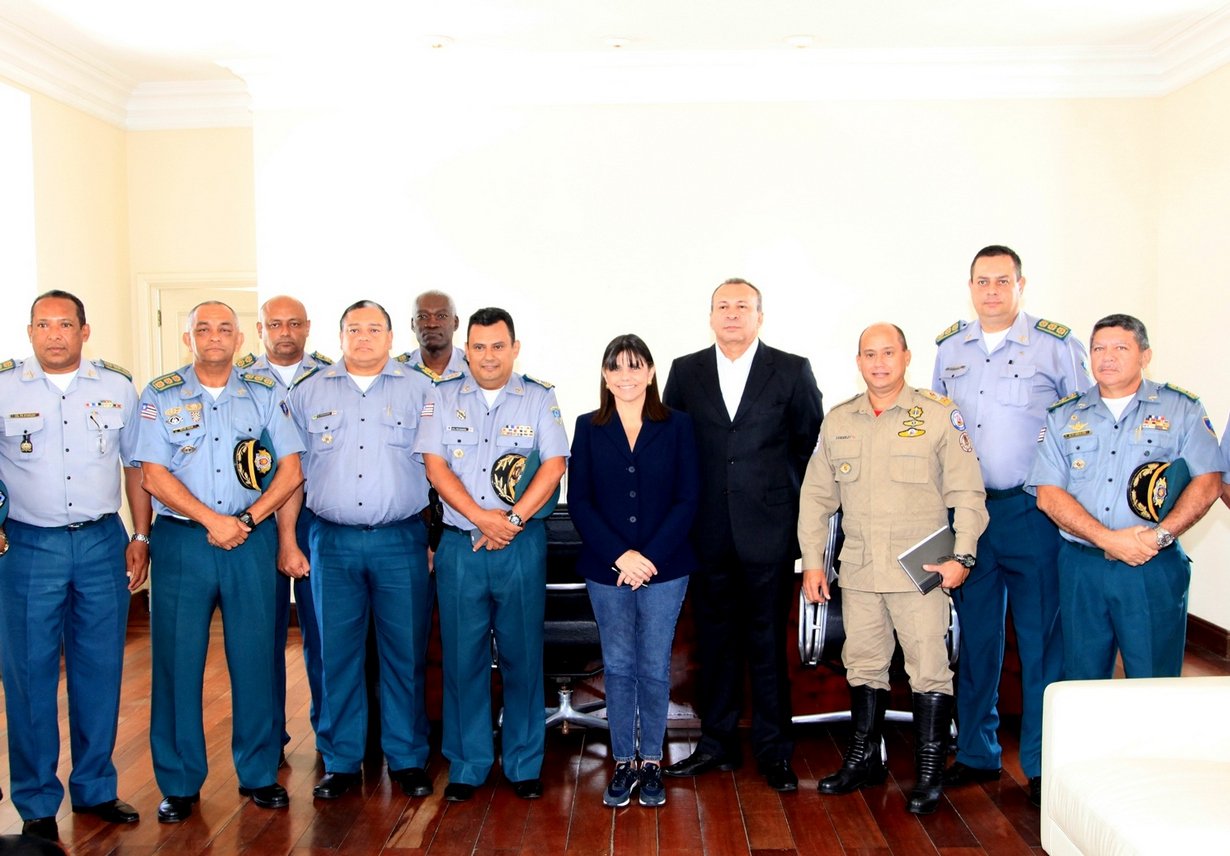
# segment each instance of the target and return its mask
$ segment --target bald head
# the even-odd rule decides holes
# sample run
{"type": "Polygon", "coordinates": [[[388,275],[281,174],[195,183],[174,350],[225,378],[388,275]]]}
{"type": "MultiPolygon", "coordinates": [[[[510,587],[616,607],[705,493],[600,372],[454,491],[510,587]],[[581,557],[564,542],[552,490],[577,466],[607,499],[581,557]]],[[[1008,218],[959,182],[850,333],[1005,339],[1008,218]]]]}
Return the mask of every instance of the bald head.
{"type": "Polygon", "coordinates": [[[231,323],[236,330],[239,326],[237,315],[232,307],[222,301],[210,300],[196,305],[190,312],[186,324],[185,331],[192,332],[202,314],[208,315],[212,318],[220,315],[222,310],[229,314],[231,323]]]}
{"type": "Polygon", "coordinates": [[[886,322],[879,322],[864,329],[860,335],[858,345],[858,351],[862,351],[864,340],[869,334],[873,335],[878,334],[895,334],[901,350],[906,351],[908,350],[905,334],[897,325],[886,322]]]}
{"type": "Polygon", "coordinates": [[[283,366],[295,365],[302,361],[308,336],[310,332],[310,321],[305,307],[298,299],[284,295],[278,295],[267,300],[261,307],[257,328],[267,357],[271,363],[283,366]]]}

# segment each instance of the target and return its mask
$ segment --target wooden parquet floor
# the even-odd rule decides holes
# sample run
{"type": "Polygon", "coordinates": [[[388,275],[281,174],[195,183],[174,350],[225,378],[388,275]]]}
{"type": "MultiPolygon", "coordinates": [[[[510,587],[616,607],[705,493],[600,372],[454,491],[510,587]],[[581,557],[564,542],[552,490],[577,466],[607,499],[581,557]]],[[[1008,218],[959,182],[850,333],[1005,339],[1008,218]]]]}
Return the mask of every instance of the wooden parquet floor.
{"type": "MultiPolygon", "coordinates": [[[[198,810],[186,824],[160,825],[155,818],[160,794],[153,777],[147,734],[150,680],[149,632],[137,620],[129,632],[124,691],[115,761],[119,771],[119,795],[142,812],[142,822],[125,828],[110,827],[91,817],[72,814],[66,798],[59,814],[61,839],[75,856],[217,854],[324,856],[395,856],[461,854],[633,854],[650,856],[822,854],[826,856],[1040,854],[1038,812],[1029,806],[1016,757],[1015,723],[1009,718],[1002,732],[1005,771],[998,782],[947,792],[940,812],[922,819],[904,812],[904,795],[914,778],[909,726],[890,726],[888,736],[890,777],[884,785],[843,797],[821,797],[814,784],[838,766],[847,731],[844,725],[800,727],[794,763],[801,781],[798,793],[782,795],[767,789],[752,762],[733,773],[711,773],[693,780],[668,780],[668,803],[658,810],[633,805],[616,811],[602,807],[601,796],[611,770],[606,735],[577,729],[548,734],[544,799],[528,802],[517,799],[496,771],[471,803],[451,804],[442,801],[448,765],[435,753],[428,769],[437,786],[432,797],[407,799],[378,768],[367,772],[362,789],[334,802],[312,801],[311,790],[322,772],[308,721],[309,695],[294,627],[288,645],[288,710],[292,740],[280,779],[291,795],[288,811],[264,811],[239,796],[230,754],[230,696],[218,625],[205,679],[205,712],[210,769],[198,810]]],[[[676,760],[690,752],[698,733],[687,702],[694,681],[685,641],[677,641],[674,705],[667,757],[676,760]]],[[[795,712],[828,710],[846,707],[844,680],[839,675],[795,667],[795,712]]],[[[1230,663],[1191,651],[1184,674],[1229,674],[1230,663]]],[[[0,805],[0,834],[20,832],[20,819],[8,798],[0,805]]],[[[69,768],[63,680],[61,684],[61,779],[66,782],[69,768]]],[[[7,742],[0,740],[0,782],[8,794],[7,742]]],[[[439,706],[437,675],[428,710],[439,706]]],[[[893,706],[909,703],[903,687],[893,706]]]]}

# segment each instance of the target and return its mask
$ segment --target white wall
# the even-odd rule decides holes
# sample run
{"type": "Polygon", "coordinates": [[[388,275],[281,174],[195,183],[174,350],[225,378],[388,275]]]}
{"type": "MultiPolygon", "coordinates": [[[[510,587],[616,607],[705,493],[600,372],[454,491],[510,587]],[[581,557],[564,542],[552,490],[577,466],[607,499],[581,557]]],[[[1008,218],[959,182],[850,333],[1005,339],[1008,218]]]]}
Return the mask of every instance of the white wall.
{"type": "Polygon", "coordinates": [[[481,305],[501,305],[513,312],[522,344],[521,368],[556,383],[567,422],[596,405],[597,362],[611,336],[631,330],[645,337],[664,371],[673,357],[708,345],[707,302],[712,288],[727,276],[745,276],[765,291],[765,341],[810,356],[828,404],[859,391],[852,358],[859,330],[886,318],[904,327],[916,351],[912,382],[929,383],[935,333],[970,312],[965,287],[970,256],[985,243],[1010,243],[1025,256],[1029,309],[1084,331],[1109,310],[1153,316],[1157,265],[1155,102],[1119,101],[931,102],[523,107],[456,115],[409,111],[403,119],[369,111],[304,114],[258,113],[256,127],[259,270],[262,291],[304,293],[319,326],[361,295],[385,302],[400,327],[397,347],[413,347],[407,320],[413,294],[435,286],[453,292],[463,316],[481,305]]]}

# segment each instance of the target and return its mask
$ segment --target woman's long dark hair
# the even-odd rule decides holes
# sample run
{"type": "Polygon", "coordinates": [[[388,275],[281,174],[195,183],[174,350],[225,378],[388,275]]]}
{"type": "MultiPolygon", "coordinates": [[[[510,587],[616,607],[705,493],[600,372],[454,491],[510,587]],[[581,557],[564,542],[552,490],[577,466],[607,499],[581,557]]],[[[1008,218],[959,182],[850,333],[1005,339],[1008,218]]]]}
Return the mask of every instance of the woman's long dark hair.
{"type": "MultiPolygon", "coordinates": [[[[602,369],[608,371],[615,371],[618,367],[619,356],[625,356],[630,367],[637,368],[644,365],[650,368],[654,367],[653,357],[644,341],[634,334],[622,334],[611,341],[606,348],[602,360],[602,369]]],[[[669,409],[662,403],[655,374],[648,383],[641,418],[651,421],[663,421],[669,418],[669,409]]],[[[600,382],[600,406],[592,418],[592,423],[596,425],[606,425],[616,413],[616,405],[613,393],[607,387],[604,378],[600,382]]]]}

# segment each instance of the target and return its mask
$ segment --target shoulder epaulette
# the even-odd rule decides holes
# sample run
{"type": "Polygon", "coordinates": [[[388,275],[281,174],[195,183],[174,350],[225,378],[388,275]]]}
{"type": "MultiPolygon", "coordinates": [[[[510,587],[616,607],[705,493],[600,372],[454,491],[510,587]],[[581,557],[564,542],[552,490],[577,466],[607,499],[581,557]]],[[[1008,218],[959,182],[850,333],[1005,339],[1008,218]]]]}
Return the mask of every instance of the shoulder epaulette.
{"type": "Polygon", "coordinates": [[[1071,329],[1064,325],[1044,319],[1039,319],[1035,326],[1035,329],[1049,334],[1061,340],[1065,339],[1071,334],[1071,329]]]}
{"type": "Polygon", "coordinates": [[[852,403],[861,397],[864,393],[859,393],[851,397],[834,405],[832,409],[846,405],[852,403]]]}
{"type": "Polygon", "coordinates": [[[118,365],[105,360],[99,359],[94,362],[98,366],[119,374],[131,381],[133,378],[132,374],[126,369],[118,365]]]}
{"type": "Polygon", "coordinates": [[[1050,405],[1047,409],[1049,411],[1053,411],[1064,405],[1065,405],[1078,399],[1085,393],[1082,392],[1075,392],[1064,397],[1050,405]]]}
{"type": "Polygon", "coordinates": [[[273,378],[268,376],[250,372],[246,372],[241,375],[241,379],[247,382],[263,386],[270,389],[274,388],[276,383],[273,378]]]}
{"type": "Polygon", "coordinates": [[[16,367],[16,362],[13,358],[0,362],[0,372],[6,372],[12,370],[16,367]]]}
{"type": "Polygon", "coordinates": [[[150,386],[159,392],[181,385],[185,383],[184,379],[178,371],[174,371],[154,379],[150,382],[150,386]]]}
{"type": "Polygon", "coordinates": [[[395,360],[404,364],[410,362],[411,355],[409,351],[395,357],[395,360]]]}
{"type": "Polygon", "coordinates": [[[454,372],[438,375],[434,381],[435,385],[459,380],[465,377],[465,373],[461,371],[452,371],[454,372]]]}
{"type": "Polygon", "coordinates": [[[330,358],[317,351],[313,351],[310,355],[313,359],[322,364],[327,365],[331,365],[335,362],[330,358]]]}
{"type": "Polygon", "coordinates": [[[235,361],[236,368],[243,369],[250,367],[255,363],[256,357],[253,353],[249,353],[235,361]]]}
{"type": "Polygon", "coordinates": [[[967,325],[967,322],[959,320],[939,334],[935,340],[937,345],[959,332],[967,325]]]}
{"type": "Polygon", "coordinates": [[[313,367],[305,372],[302,376],[294,380],[290,386],[290,389],[293,389],[310,377],[316,374],[321,369],[318,367],[313,367]]]}
{"type": "Polygon", "coordinates": [[[552,389],[554,385],[543,380],[538,379],[526,374],[522,376],[527,380],[534,383],[546,389],[552,389]]]}
{"type": "Polygon", "coordinates": [[[1194,401],[1198,401],[1199,397],[1195,393],[1170,383],[1166,383],[1165,388],[1180,394],[1194,401]]]}
{"type": "Polygon", "coordinates": [[[923,396],[939,403],[944,406],[949,406],[953,404],[951,399],[941,395],[932,390],[924,388],[918,388],[917,392],[923,396]]]}

